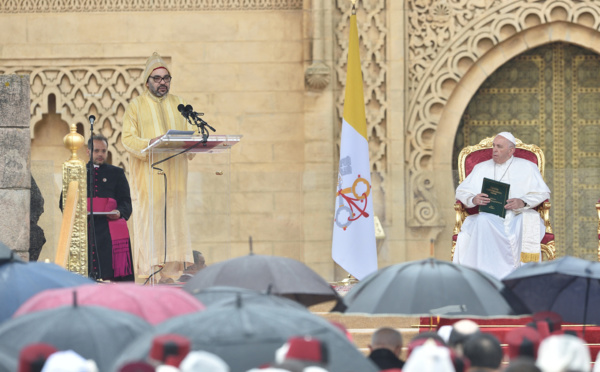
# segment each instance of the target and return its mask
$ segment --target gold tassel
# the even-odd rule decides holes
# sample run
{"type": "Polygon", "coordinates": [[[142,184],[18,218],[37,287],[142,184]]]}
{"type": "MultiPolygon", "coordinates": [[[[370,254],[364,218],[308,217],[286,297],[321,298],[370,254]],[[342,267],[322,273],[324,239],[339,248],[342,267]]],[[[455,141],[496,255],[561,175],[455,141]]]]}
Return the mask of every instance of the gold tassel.
{"type": "Polygon", "coordinates": [[[521,262],[525,263],[530,262],[538,262],[540,257],[540,253],[526,253],[522,252],[521,255],[521,262]]]}

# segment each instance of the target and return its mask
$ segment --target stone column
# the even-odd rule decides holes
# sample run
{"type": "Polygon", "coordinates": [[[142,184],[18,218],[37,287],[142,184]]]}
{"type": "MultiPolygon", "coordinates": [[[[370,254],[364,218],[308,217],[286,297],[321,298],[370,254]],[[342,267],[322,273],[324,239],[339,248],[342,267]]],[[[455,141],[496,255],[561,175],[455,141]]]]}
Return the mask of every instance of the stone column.
{"type": "Polygon", "coordinates": [[[30,164],[30,92],[29,75],[0,75],[0,240],[26,260],[29,260],[30,222],[30,189],[31,185],[30,164]]]}

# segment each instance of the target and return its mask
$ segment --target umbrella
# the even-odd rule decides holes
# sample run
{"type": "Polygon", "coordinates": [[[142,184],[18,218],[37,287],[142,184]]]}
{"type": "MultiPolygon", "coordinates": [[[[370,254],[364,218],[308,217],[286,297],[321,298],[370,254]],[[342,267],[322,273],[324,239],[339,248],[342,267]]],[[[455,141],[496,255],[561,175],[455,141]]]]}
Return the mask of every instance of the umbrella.
{"type": "Polygon", "coordinates": [[[199,271],[184,286],[185,290],[192,293],[196,290],[201,290],[213,286],[231,286],[263,291],[271,288],[270,293],[290,298],[306,306],[314,305],[322,302],[334,300],[340,302],[340,297],[330,284],[302,262],[286,257],[250,254],[250,255],[234,258],[211,265],[199,271]]]}
{"type": "MultiPolygon", "coordinates": [[[[226,307],[209,307],[206,311],[175,317],[155,326],[154,335],[175,333],[189,338],[192,344],[192,350],[203,350],[216,354],[228,363],[232,372],[242,372],[273,361],[275,357],[275,351],[291,337],[301,335],[308,335],[316,338],[327,344],[330,361],[328,371],[354,371],[369,372],[378,370],[346,337],[340,330],[326,320],[308,311],[267,305],[247,304],[240,298],[236,306],[226,307]]],[[[151,344],[151,337],[143,336],[127,348],[114,365],[113,370],[127,362],[145,358],[148,354],[151,344]]]]}
{"type": "Polygon", "coordinates": [[[126,346],[144,332],[150,331],[153,326],[136,316],[123,312],[95,306],[82,306],[72,305],[28,314],[8,320],[0,325],[0,350],[14,357],[11,371],[17,371],[18,356],[21,349],[30,344],[40,342],[48,343],[60,350],[72,350],[87,359],[93,359],[97,364],[100,371],[106,371],[126,346]]]}
{"type": "Polygon", "coordinates": [[[379,270],[356,284],[343,299],[348,307],[346,312],[399,314],[416,315],[503,316],[529,313],[528,309],[520,303],[510,291],[505,289],[503,283],[489,275],[478,270],[430,258],[424,260],[408,262],[387,267],[379,270]]]}
{"type": "Polygon", "coordinates": [[[4,243],[0,242],[0,264],[13,261],[22,261],[22,260],[14,251],[4,244],[4,243]]]}
{"type": "Polygon", "coordinates": [[[0,350],[0,372],[11,372],[17,370],[18,363],[18,359],[15,359],[15,357],[5,353],[5,352],[0,350]]]}
{"type": "Polygon", "coordinates": [[[11,261],[0,265],[0,324],[7,319],[11,317],[20,305],[35,294],[46,289],[75,286],[94,283],[90,279],[68,271],[61,267],[52,263],[34,262],[11,261]]]}
{"type": "Polygon", "coordinates": [[[131,313],[138,316],[152,324],[157,324],[174,316],[204,310],[205,306],[192,296],[179,288],[167,286],[142,286],[131,283],[118,283],[120,284],[88,285],[80,286],[76,288],[62,288],[43,291],[30,298],[17,310],[14,317],[32,312],[72,304],[73,292],[77,292],[78,305],[95,305],[131,313]]]}
{"type": "Polygon", "coordinates": [[[306,308],[297,302],[286,298],[239,287],[217,286],[192,291],[192,295],[203,304],[208,307],[217,306],[235,306],[238,297],[241,297],[244,304],[255,303],[266,305],[286,307],[291,307],[306,311],[306,308]]]}
{"type": "Polygon", "coordinates": [[[552,311],[561,315],[565,322],[600,324],[600,270],[600,263],[585,260],[573,257],[567,256],[556,260],[539,263],[533,263],[522,266],[503,279],[504,284],[534,312],[545,311],[552,311]]]}

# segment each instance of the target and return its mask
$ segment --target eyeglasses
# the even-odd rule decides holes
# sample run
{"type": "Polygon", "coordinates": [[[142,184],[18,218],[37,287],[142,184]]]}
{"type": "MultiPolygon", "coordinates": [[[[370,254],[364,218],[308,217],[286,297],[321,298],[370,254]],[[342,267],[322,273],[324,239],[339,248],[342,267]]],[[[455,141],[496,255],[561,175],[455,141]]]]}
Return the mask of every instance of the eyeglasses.
{"type": "Polygon", "coordinates": [[[164,81],[166,83],[170,83],[170,82],[172,78],[170,75],[167,75],[163,77],[156,75],[154,76],[149,76],[149,79],[152,79],[155,83],[159,83],[162,81],[164,81]]]}

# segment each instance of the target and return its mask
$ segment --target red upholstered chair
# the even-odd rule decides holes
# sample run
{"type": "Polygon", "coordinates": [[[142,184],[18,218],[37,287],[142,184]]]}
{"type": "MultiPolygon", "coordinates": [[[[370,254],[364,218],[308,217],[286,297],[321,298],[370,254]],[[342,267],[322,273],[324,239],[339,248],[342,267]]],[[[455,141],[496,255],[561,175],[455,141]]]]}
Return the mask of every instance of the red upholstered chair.
{"type": "MultiPolygon", "coordinates": [[[[492,154],[493,136],[483,140],[477,145],[465,147],[459,154],[458,163],[459,182],[461,183],[470,173],[476,164],[488,160],[492,158],[492,154]]],[[[547,260],[553,260],[556,256],[554,236],[549,219],[549,214],[551,203],[547,199],[536,208],[544,222],[546,231],[541,243],[542,259],[547,260]]],[[[519,157],[534,162],[538,167],[543,178],[544,175],[545,159],[543,152],[538,146],[534,145],[523,144],[521,140],[516,139],[516,148],[514,156],[519,157]]],[[[456,219],[453,233],[451,257],[454,255],[457,237],[459,232],[466,217],[479,212],[477,206],[473,208],[466,208],[460,201],[456,201],[454,207],[456,214],[456,219]]],[[[600,200],[597,206],[600,219],[600,200]]],[[[600,242],[599,244],[599,261],[600,259],[600,242]]],[[[598,233],[600,238],[600,222],[598,233]]]]}

